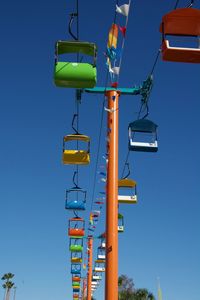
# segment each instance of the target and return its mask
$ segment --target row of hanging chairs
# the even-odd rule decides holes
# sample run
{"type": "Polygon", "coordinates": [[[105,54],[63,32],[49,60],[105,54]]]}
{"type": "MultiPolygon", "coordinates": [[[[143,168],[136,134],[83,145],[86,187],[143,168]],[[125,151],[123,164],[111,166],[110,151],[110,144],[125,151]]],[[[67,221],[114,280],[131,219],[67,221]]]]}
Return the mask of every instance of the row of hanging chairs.
{"type": "MultiPolygon", "coordinates": [[[[168,61],[179,62],[200,63],[200,49],[199,45],[200,27],[200,10],[197,9],[191,8],[180,8],[172,11],[163,16],[161,25],[160,26],[160,31],[162,34],[162,56],[163,60],[168,61]],[[169,37],[175,37],[179,38],[186,37],[186,38],[195,37],[197,42],[197,47],[177,47],[170,44],[169,37]]],[[[96,66],[97,48],[95,44],[93,43],[77,41],[68,41],[60,40],[56,42],[55,49],[55,56],[54,79],[55,85],[59,87],[76,88],[91,88],[95,87],[97,74],[96,66]],[[71,61],[65,61],[64,56],[72,54],[72,53],[78,55],[79,57],[78,61],[75,59],[71,61]],[[92,57],[93,62],[82,62],[83,57],[88,56],[92,57]],[[60,56],[64,57],[60,62],[60,56]]]]}
{"type": "MultiPolygon", "coordinates": [[[[160,31],[162,34],[162,43],[161,50],[163,60],[177,62],[200,63],[200,10],[191,8],[185,8],[177,9],[163,16],[160,31]],[[197,45],[196,47],[190,45],[186,47],[174,45],[174,37],[183,40],[182,38],[195,38],[197,45]]],[[[55,58],[54,81],[56,86],[61,87],[82,89],[95,87],[97,76],[96,64],[97,48],[94,43],[75,41],[57,41],[55,49],[55,58]],[[77,60],[69,61],[71,60],[60,59],[60,57],[65,58],[65,54],[72,57],[71,53],[77,55],[77,60]],[[92,62],[83,62],[84,55],[92,57],[92,62]]],[[[68,233],[70,238],[71,266],[73,297],[74,300],[79,299],[81,275],[83,244],[83,238],[85,234],[85,220],[77,216],[69,220],[68,233]]],[[[150,120],[143,118],[130,123],[128,129],[129,142],[128,147],[130,151],[149,152],[158,152],[157,129],[157,125],[150,120]]],[[[62,160],[64,165],[88,165],[90,162],[90,136],[77,133],[64,136],[63,141],[63,153],[62,160]],[[80,149],[76,149],[78,143],[84,146],[80,149]],[[68,146],[74,143],[74,147],[68,146]]],[[[125,178],[118,181],[118,189],[119,187],[118,200],[118,204],[132,204],[137,203],[137,199],[136,182],[129,178],[125,178]]],[[[71,210],[85,210],[86,196],[86,191],[80,188],[76,186],[66,191],[66,199],[65,208],[71,210]]],[[[105,237],[103,237],[97,251],[97,258],[95,261],[92,280],[92,292],[96,289],[102,277],[101,273],[105,272],[105,262],[106,256],[105,237]]],[[[124,232],[124,217],[120,212],[118,215],[118,233],[124,232]]]]}
{"type": "MultiPolygon", "coordinates": [[[[153,122],[147,119],[139,119],[129,124],[128,128],[129,136],[129,150],[132,151],[155,152],[158,150],[157,135],[157,125],[153,122]]],[[[90,163],[90,137],[85,135],[79,134],[72,134],[64,136],[63,141],[63,156],[62,158],[63,164],[68,165],[72,164],[77,165],[86,165],[90,163]],[[86,145],[86,149],[68,149],[68,143],[71,141],[77,142],[81,141],[86,145]]],[[[74,144],[74,148],[77,146],[74,144]]]]}

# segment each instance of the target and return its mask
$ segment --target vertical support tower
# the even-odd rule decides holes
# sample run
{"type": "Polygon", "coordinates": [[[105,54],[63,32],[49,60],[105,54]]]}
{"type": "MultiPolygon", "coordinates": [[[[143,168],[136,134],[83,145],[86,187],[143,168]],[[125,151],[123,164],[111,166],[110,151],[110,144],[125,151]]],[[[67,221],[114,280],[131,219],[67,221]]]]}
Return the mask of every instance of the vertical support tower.
{"type": "Polygon", "coordinates": [[[108,102],[107,132],[107,153],[108,157],[107,170],[107,179],[106,194],[107,198],[106,205],[106,265],[105,288],[105,300],[118,300],[118,114],[119,100],[120,92],[116,90],[110,90],[106,91],[106,95],[108,102]]]}
{"type": "Polygon", "coordinates": [[[92,267],[93,251],[93,238],[92,236],[88,236],[88,265],[87,282],[87,300],[91,300],[92,299],[91,290],[92,274],[92,267]]]}

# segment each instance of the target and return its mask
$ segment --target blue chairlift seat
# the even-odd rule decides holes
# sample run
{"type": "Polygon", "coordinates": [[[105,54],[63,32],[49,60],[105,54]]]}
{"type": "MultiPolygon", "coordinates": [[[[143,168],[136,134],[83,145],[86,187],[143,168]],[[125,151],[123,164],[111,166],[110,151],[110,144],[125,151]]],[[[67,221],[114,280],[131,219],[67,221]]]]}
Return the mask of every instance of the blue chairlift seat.
{"type": "Polygon", "coordinates": [[[76,274],[76,275],[81,273],[81,264],[71,264],[71,274],[76,274]]]}
{"type": "Polygon", "coordinates": [[[66,196],[65,209],[72,210],[85,210],[86,198],[86,191],[76,187],[68,190],[66,190],[66,196]],[[73,197],[70,197],[71,196],[73,197]]]}
{"type": "Polygon", "coordinates": [[[156,152],[158,151],[157,132],[157,125],[151,121],[147,119],[139,119],[129,124],[128,130],[129,132],[129,150],[133,151],[152,152],[156,152]],[[140,135],[142,139],[142,137],[144,138],[146,134],[150,135],[150,141],[136,141],[135,134],[137,133],[141,134],[140,135]]]}

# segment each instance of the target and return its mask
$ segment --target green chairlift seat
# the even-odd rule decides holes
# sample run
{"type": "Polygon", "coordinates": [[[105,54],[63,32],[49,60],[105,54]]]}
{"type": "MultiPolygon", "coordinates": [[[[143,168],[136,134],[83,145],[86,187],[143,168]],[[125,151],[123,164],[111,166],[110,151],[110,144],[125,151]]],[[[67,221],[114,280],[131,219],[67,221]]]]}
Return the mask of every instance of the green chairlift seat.
{"type": "Polygon", "coordinates": [[[82,252],[83,250],[83,246],[81,245],[70,245],[70,251],[75,252],[82,252]]]}
{"type": "Polygon", "coordinates": [[[55,85],[59,87],[74,88],[91,88],[95,87],[97,78],[96,63],[96,59],[97,49],[94,43],[75,41],[57,41],[55,49],[55,56],[56,56],[55,60],[54,79],[55,85]],[[93,64],[89,63],[77,62],[59,61],[59,56],[64,54],[68,54],[70,53],[74,53],[87,55],[93,57],[93,64]]]}

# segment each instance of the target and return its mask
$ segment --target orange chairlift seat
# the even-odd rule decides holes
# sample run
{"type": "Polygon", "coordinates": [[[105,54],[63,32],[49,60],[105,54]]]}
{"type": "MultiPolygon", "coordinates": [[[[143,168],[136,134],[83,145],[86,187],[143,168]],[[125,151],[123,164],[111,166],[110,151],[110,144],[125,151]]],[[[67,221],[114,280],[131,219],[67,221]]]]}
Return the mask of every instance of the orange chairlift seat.
{"type": "Polygon", "coordinates": [[[90,137],[85,135],[76,133],[77,134],[72,134],[64,136],[63,141],[63,156],[62,158],[63,164],[69,165],[68,164],[82,165],[86,165],[90,163],[90,137]],[[79,142],[79,141],[87,144],[87,148],[86,150],[72,149],[68,149],[66,148],[66,144],[71,141],[75,141],[79,142]]]}
{"type": "Polygon", "coordinates": [[[136,181],[133,180],[129,178],[124,178],[126,179],[119,179],[118,182],[118,191],[119,189],[118,198],[118,203],[123,204],[133,204],[137,203],[137,194],[136,185],[137,185],[136,181]],[[121,195],[122,189],[123,191],[123,195],[121,195]],[[125,190],[125,195],[124,193],[125,190]],[[130,192],[130,196],[129,194],[130,192]]]}
{"type": "Polygon", "coordinates": [[[84,219],[77,217],[69,219],[68,235],[71,236],[83,237],[85,233],[85,223],[84,219]]]}
{"type": "Polygon", "coordinates": [[[81,278],[80,277],[75,275],[76,276],[72,276],[72,281],[75,282],[80,282],[81,280],[81,278]]]}
{"type": "Polygon", "coordinates": [[[200,29],[200,10],[192,8],[181,8],[174,10],[167,14],[163,16],[161,25],[160,26],[160,31],[163,35],[162,50],[162,56],[163,60],[168,61],[178,62],[195,63],[200,63],[200,47],[199,43],[200,29]],[[192,37],[197,37],[197,48],[175,47],[171,46],[169,40],[167,36],[192,37]]]}

